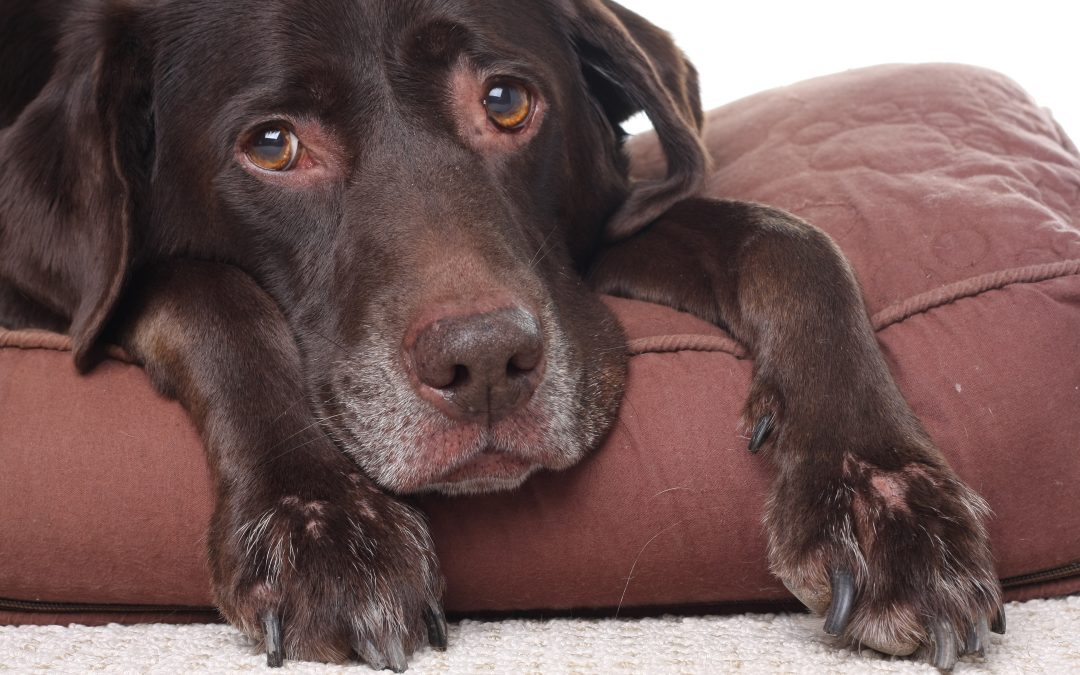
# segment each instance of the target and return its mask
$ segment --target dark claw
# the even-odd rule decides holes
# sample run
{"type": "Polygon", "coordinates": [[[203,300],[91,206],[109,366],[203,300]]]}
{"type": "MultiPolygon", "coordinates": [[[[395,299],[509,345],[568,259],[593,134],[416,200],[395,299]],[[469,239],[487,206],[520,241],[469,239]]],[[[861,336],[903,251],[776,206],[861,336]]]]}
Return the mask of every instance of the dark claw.
{"type": "Polygon", "coordinates": [[[429,641],[432,647],[440,651],[446,651],[448,642],[447,637],[447,626],[445,616],[441,609],[435,606],[431,606],[425,614],[428,629],[429,641]]]}
{"type": "Polygon", "coordinates": [[[841,635],[844,631],[851,615],[854,606],[855,590],[853,576],[846,568],[832,571],[831,576],[832,599],[826,614],[824,629],[826,633],[835,636],[841,635]]]}
{"type": "Polygon", "coordinates": [[[748,448],[751,453],[756,453],[760,448],[768,439],[772,432],[774,427],[774,421],[771,413],[767,413],[759,419],[754,428],[748,448]]]}
{"type": "Polygon", "coordinates": [[[948,620],[938,620],[930,627],[929,631],[931,646],[929,661],[931,665],[940,670],[951,670],[957,661],[958,657],[958,647],[955,633],[951,624],[948,620]]]}
{"type": "Polygon", "coordinates": [[[407,659],[401,642],[393,642],[388,647],[387,654],[390,668],[396,673],[404,673],[407,669],[407,659]]]}
{"type": "Polygon", "coordinates": [[[372,669],[381,671],[387,668],[387,663],[385,658],[370,640],[362,639],[354,641],[353,647],[360,659],[372,669]]]}
{"type": "Polygon", "coordinates": [[[282,629],[279,617],[273,611],[268,611],[263,615],[262,620],[268,667],[275,668],[283,666],[284,656],[282,638],[282,629]]]}
{"type": "Polygon", "coordinates": [[[990,631],[1003,636],[1006,632],[1006,620],[1004,606],[998,608],[990,627],[990,631]]]}
{"type": "Polygon", "coordinates": [[[974,624],[969,627],[965,642],[964,654],[974,654],[981,656],[985,656],[985,648],[989,631],[989,625],[987,620],[984,616],[974,624]]]}

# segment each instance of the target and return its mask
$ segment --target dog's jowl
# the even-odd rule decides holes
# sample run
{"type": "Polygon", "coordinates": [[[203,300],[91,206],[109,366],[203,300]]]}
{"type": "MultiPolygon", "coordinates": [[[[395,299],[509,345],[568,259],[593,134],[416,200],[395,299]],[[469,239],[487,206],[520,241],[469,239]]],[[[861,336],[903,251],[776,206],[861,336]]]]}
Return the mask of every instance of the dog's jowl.
{"type": "Polygon", "coordinates": [[[789,214],[760,205],[705,199],[700,192],[708,172],[695,72],[664,32],[608,0],[532,0],[510,4],[471,0],[179,0],[52,2],[9,0],[0,13],[0,100],[0,325],[64,330],[73,337],[77,367],[91,370],[104,343],[117,342],[138,359],[159,389],[183,403],[201,432],[218,497],[208,536],[215,600],[232,624],[264,644],[272,666],[286,659],[356,660],[399,670],[424,642],[444,649],[443,582],[423,517],[399,497],[428,490],[456,494],[516,488],[533,473],[569,467],[598,445],[616,418],[626,376],[624,337],[599,292],[663,303],[722,325],[750,349],[756,367],[744,419],[752,450],[777,471],[765,512],[771,570],[840,637],[898,655],[920,651],[939,668],[983,647],[988,629],[1004,627],[980,498],[957,479],[902,398],[876,345],[852,270],[827,235],[789,214]],[[667,159],[665,179],[631,181],[619,123],[642,110],[652,121],[667,159]]]}

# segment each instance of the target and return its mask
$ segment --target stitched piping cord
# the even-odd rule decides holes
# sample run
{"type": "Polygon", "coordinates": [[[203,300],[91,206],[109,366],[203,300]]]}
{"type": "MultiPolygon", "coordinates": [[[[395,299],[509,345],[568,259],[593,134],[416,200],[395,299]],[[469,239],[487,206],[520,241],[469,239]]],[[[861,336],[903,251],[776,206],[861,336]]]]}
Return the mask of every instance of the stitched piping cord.
{"type": "MultiPolygon", "coordinates": [[[[24,350],[42,350],[70,352],[73,347],[72,341],[69,336],[48,331],[34,329],[13,331],[0,328],[0,349],[9,348],[24,350]]],[[[121,348],[113,345],[106,345],[105,352],[109,359],[126,363],[133,364],[134,360],[121,348]]]]}
{"type": "MultiPolygon", "coordinates": [[[[946,285],[912,297],[881,310],[871,318],[873,329],[878,332],[935,308],[966,298],[1018,284],[1031,284],[1080,274],[1080,259],[1041,264],[989,273],[946,285]]],[[[740,360],[750,358],[745,347],[729,336],[688,334],[654,336],[629,340],[628,351],[631,356],[683,352],[716,352],[729,354],[740,360]]],[[[0,328],[0,347],[31,350],[71,351],[72,343],[68,336],[40,330],[11,331],[0,328]]],[[[126,363],[134,363],[133,359],[117,346],[107,346],[106,353],[110,359],[126,363]]]]}
{"type": "MultiPolygon", "coordinates": [[[[1080,260],[1069,260],[998,271],[952,283],[912,297],[881,310],[870,319],[875,332],[879,332],[910,318],[950,303],[1016,284],[1030,284],[1080,274],[1080,260]]],[[[730,337],[697,335],[669,335],[641,338],[629,341],[629,351],[631,355],[688,351],[724,352],[740,360],[750,357],[745,347],[730,337]]]]}
{"type": "Polygon", "coordinates": [[[1015,284],[1031,284],[1063,277],[1080,274],[1080,260],[1069,260],[1004,270],[986,274],[950,284],[912,297],[900,303],[892,305],[880,311],[872,317],[871,321],[875,331],[881,331],[895,324],[934,308],[954,302],[959,299],[976,296],[989,291],[996,290],[1015,284]]]}

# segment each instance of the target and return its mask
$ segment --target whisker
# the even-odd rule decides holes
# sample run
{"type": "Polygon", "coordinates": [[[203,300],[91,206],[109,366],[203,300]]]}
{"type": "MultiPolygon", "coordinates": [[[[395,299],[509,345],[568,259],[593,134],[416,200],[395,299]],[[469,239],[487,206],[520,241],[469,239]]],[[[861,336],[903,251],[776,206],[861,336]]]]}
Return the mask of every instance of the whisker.
{"type": "Polygon", "coordinates": [[[320,331],[314,328],[303,326],[299,329],[307,333],[316,335],[339,349],[343,354],[350,354],[350,351],[336,341],[327,336],[320,331]]]}
{"type": "Polygon", "coordinates": [[[558,223],[555,223],[546,235],[537,251],[527,266],[531,269],[545,258],[550,249],[545,252],[545,248],[558,226],[558,223]]]}
{"type": "Polygon", "coordinates": [[[278,415],[270,422],[271,425],[277,422],[296,406],[296,405],[302,401],[302,398],[299,398],[289,405],[278,415]]]}
{"type": "Polygon", "coordinates": [[[291,434],[281,439],[269,449],[273,450],[288,441],[308,430],[319,425],[323,422],[348,414],[347,411],[329,416],[323,419],[316,418],[316,421],[303,427],[291,434]]]}
{"type": "Polygon", "coordinates": [[[308,440],[291,447],[288,449],[282,452],[267,458],[259,462],[260,465],[267,464],[298,450],[310,444],[326,438],[325,434],[308,440]]]}
{"type": "Polygon", "coordinates": [[[641,549],[635,558],[630,570],[615,613],[615,618],[618,618],[622,606],[635,569],[643,553],[653,541],[663,534],[686,522],[689,519],[682,519],[654,534],[645,544],[641,549]]]}

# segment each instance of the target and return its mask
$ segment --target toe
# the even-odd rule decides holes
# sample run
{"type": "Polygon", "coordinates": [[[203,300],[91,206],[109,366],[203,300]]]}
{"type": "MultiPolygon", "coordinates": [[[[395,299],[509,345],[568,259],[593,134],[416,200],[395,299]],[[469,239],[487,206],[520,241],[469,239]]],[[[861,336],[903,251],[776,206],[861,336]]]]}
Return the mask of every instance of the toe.
{"type": "Polygon", "coordinates": [[[781,580],[787,590],[808,608],[812,612],[819,615],[824,613],[829,606],[831,598],[830,593],[827,587],[818,589],[807,586],[801,586],[791,583],[786,580],[781,580]]]}
{"type": "Polygon", "coordinates": [[[916,652],[919,646],[917,642],[907,640],[894,636],[880,636],[878,637],[869,637],[863,638],[859,641],[861,645],[882,653],[897,656],[908,656],[916,652]]]}

